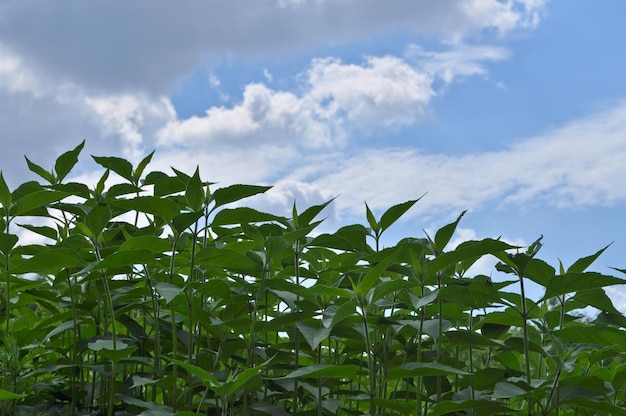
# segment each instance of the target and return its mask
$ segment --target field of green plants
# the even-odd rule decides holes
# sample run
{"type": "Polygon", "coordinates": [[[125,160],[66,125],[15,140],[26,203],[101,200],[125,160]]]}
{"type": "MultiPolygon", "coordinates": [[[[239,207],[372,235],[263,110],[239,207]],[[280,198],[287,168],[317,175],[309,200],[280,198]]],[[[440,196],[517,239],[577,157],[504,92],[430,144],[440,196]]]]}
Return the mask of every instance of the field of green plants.
{"type": "Polygon", "coordinates": [[[36,178],[11,190],[0,172],[0,414],[5,415],[332,415],[626,415],[626,320],[605,293],[604,287],[625,284],[622,278],[586,271],[605,249],[568,265],[552,266],[539,259],[541,237],[529,247],[514,247],[497,239],[468,241],[451,250],[449,243],[463,214],[431,235],[422,234],[382,249],[381,236],[418,202],[414,199],[391,207],[378,218],[364,205],[364,224],[347,225],[328,235],[316,231],[330,202],[300,210],[295,203],[290,219],[246,207],[245,198],[266,192],[270,187],[242,184],[219,188],[195,173],[147,171],[152,153],[136,166],[118,157],[91,157],[103,170],[96,187],[65,180],[78,161],[84,142],[59,157],[51,170],[25,159],[36,178]],[[506,280],[465,273],[483,256],[495,256],[506,280]],[[542,298],[530,299],[524,292],[530,281],[542,288],[542,298]],[[599,311],[597,315],[580,313],[587,306],[599,311]]]}

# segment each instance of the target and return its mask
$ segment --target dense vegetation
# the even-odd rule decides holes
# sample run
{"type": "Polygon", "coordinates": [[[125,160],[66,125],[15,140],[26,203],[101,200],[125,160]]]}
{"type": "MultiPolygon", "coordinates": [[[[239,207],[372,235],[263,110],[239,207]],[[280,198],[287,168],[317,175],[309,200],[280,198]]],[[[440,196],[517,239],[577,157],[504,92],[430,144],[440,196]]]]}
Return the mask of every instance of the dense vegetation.
{"type": "Polygon", "coordinates": [[[603,250],[557,270],[538,258],[540,239],[527,248],[516,248],[494,238],[466,242],[453,249],[446,249],[462,216],[430,236],[403,239],[392,247],[380,248],[381,235],[418,201],[413,200],[391,207],[377,219],[365,205],[367,225],[348,225],[331,234],[315,233],[323,210],[331,201],[299,211],[295,204],[290,219],[242,206],[241,200],[268,190],[265,186],[237,185],[216,189],[196,172],[144,173],[152,154],[135,167],[121,157],[92,157],[105,170],[95,188],[66,180],[85,143],[60,156],[50,172],[26,158],[29,169],[41,178],[10,190],[0,172],[0,290],[0,409],[2,414],[31,415],[76,414],[211,415],[375,415],[557,415],[626,414],[626,319],[614,306],[602,288],[625,283],[621,278],[585,271],[603,250]],[[485,255],[499,258],[498,269],[511,279],[493,282],[488,276],[465,274],[472,264],[485,255]],[[543,297],[531,301],[525,294],[525,285],[530,281],[543,287],[543,297]],[[590,305],[601,312],[595,318],[582,315],[579,310],[590,305]],[[109,174],[122,179],[109,186],[109,174]]]}

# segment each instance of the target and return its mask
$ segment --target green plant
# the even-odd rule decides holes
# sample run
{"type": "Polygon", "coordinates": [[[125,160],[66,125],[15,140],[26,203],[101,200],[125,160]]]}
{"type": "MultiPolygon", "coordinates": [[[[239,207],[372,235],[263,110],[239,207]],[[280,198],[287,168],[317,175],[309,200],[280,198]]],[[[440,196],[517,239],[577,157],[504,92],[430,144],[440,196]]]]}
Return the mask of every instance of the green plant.
{"type": "Polygon", "coordinates": [[[120,157],[92,157],[105,170],[95,187],[67,180],[83,149],[84,143],[60,156],[50,172],[26,158],[27,165],[42,181],[27,181],[11,191],[0,172],[0,267],[2,271],[0,305],[0,408],[2,414],[100,414],[189,415],[193,414],[406,415],[549,415],[626,414],[626,320],[607,296],[603,288],[624,283],[622,278],[586,271],[605,249],[558,270],[538,258],[541,238],[525,250],[495,239],[465,242],[453,249],[447,248],[463,215],[426,238],[406,238],[389,247],[381,248],[381,235],[419,201],[413,200],[390,207],[378,219],[366,204],[366,225],[350,224],[332,233],[318,233],[319,217],[331,201],[299,211],[294,204],[290,219],[241,205],[244,199],[267,191],[270,187],[238,184],[217,189],[199,173],[146,171],[152,153],[135,166],[120,157]],[[505,281],[468,275],[471,265],[486,255],[500,259],[497,269],[514,277],[505,281]],[[524,286],[529,280],[543,288],[542,298],[527,298],[524,286]],[[23,233],[37,234],[40,243],[20,244],[23,233]],[[600,311],[594,319],[577,312],[590,305],[600,311]]]}

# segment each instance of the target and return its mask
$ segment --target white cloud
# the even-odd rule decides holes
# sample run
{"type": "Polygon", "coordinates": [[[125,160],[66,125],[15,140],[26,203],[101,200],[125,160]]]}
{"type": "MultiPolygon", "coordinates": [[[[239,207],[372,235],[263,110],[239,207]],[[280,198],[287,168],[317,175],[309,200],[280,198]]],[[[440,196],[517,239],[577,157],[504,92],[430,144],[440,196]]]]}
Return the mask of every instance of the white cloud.
{"type": "Polygon", "coordinates": [[[48,73],[53,77],[90,88],[106,90],[111,93],[121,93],[130,88],[140,88],[153,95],[160,95],[206,59],[217,62],[225,56],[248,57],[291,50],[301,50],[329,43],[352,41],[393,28],[404,27],[418,34],[432,34],[438,37],[460,39],[489,29],[502,34],[536,25],[545,2],[537,0],[443,0],[435,2],[408,0],[396,0],[392,6],[376,0],[308,1],[289,0],[254,2],[243,0],[218,1],[210,0],[187,7],[166,0],[124,2],[102,1],[84,3],[73,0],[62,0],[53,3],[23,0],[3,4],[0,13],[0,38],[6,46],[19,53],[28,66],[48,73]]]}
{"type": "Polygon", "coordinates": [[[124,156],[133,159],[139,159],[145,152],[143,145],[143,132],[151,130],[155,131],[157,126],[161,126],[165,122],[175,117],[175,111],[169,100],[163,97],[155,101],[150,100],[146,97],[129,95],[121,95],[117,96],[101,97],[94,98],[86,97],[85,102],[99,117],[102,130],[105,135],[119,136],[122,140],[124,156]]]}
{"type": "Polygon", "coordinates": [[[567,124],[533,138],[522,140],[502,150],[457,156],[438,154],[427,154],[415,149],[387,149],[365,150],[351,157],[332,156],[291,174],[294,179],[311,182],[343,196],[336,201],[341,211],[360,216],[360,202],[365,200],[374,209],[383,209],[393,204],[417,197],[428,191],[426,195],[409,215],[454,215],[465,209],[477,209],[489,202],[492,207],[544,203],[556,206],[609,205],[626,199],[626,188],[621,186],[622,178],[626,177],[626,135],[626,103],[621,103],[613,108],[567,124]]]}
{"type": "Polygon", "coordinates": [[[248,143],[260,144],[269,142],[297,144],[308,149],[341,147],[346,137],[348,128],[356,128],[363,132],[371,128],[390,127],[412,123],[428,116],[428,105],[434,94],[431,77],[396,57],[386,56],[382,57],[368,57],[363,65],[347,64],[332,58],[314,60],[309,70],[301,76],[303,92],[299,95],[293,92],[273,90],[263,84],[248,84],[244,90],[242,102],[232,108],[214,107],[207,110],[206,116],[172,121],[158,133],[159,145],[174,144],[215,143],[237,145],[248,143]]]}
{"type": "Polygon", "coordinates": [[[407,49],[406,56],[408,61],[412,61],[427,73],[444,81],[448,85],[459,78],[463,79],[472,76],[486,76],[488,72],[484,65],[484,62],[496,62],[509,59],[510,53],[508,49],[500,47],[481,45],[464,45],[455,45],[450,50],[441,52],[428,51],[418,45],[410,45],[407,49]]]}

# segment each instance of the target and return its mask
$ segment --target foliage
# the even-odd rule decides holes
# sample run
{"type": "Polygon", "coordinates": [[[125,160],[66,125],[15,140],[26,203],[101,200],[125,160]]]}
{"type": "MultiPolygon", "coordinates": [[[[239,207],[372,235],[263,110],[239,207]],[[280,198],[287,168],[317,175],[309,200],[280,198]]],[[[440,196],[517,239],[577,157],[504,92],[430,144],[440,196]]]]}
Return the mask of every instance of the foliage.
{"type": "Polygon", "coordinates": [[[295,204],[290,219],[242,206],[240,200],[268,191],[269,187],[238,184],[216,189],[196,171],[190,176],[180,171],[144,173],[152,153],[135,167],[121,157],[92,157],[105,170],[95,188],[67,180],[85,143],[60,156],[50,172],[26,158],[29,168],[43,180],[26,182],[11,191],[0,172],[0,267],[2,271],[0,305],[0,408],[2,414],[39,415],[65,414],[222,415],[270,414],[275,415],[499,415],[557,415],[626,414],[626,320],[607,296],[603,287],[625,283],[621,278],[585,271],[604,249],[559,271],[536,257],[541,238],[524,251],[493,238],[466,242],[453,249],[447,248],[461,217],[426,238],[408,238],[381,250],[380,236],[418,201],[412,200],[389,208],[379,219],[365,206],[367,225],[351,224],[329,234],[315,233],[319,215],[331,201],[299,212],[295,204]],[[499,258],[497,269],[512,276],[507,282],[493,282],[486,275],[467,276],[469,267],[485,255],[499,258]],[[532,301],[524,293],[528,280],[544,288],[544,297],[532,301]],[[602,311],[593,321],[575,312],[589,305],[602,311]],[[19,243],[25,233],[37,234],[41,243],[19,243]],[[120,181],[109,186],[114,173],[120,181]]]}

